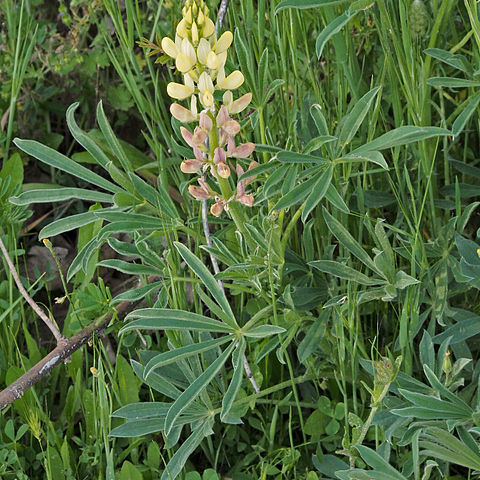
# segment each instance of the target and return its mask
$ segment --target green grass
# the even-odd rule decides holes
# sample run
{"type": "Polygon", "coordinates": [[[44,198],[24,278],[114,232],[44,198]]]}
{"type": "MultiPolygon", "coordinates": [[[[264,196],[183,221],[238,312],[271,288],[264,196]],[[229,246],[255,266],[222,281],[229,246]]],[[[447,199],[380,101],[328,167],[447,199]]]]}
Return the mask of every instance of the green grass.
{"type": "MultiPolygon", "coordinates": [[[[135,44],[142,38],[171,35],[182,14],[175,2],[125,2],[125,8],[111,0],[98,7],[87,31],[110,65],[98,75],[100,98],[90,91],[74,119],[103,150],[105,158],[84,142],[89,155],[71,138],[80,135],[69,120],[70,132],[51,130],[66,137],[61,151],[117,185],[102,207],[123,206],[121,214],[90,208],[90,222],[79,230],[56,223],[57,232],[83,250],[83,268],[69,270],[71,300],[63,329],[68,336],[126,297],[115,300],[96,269],[96,248],[107,242],[118,255],[101,266],[130,274],[143,287],[157,281],[151,292],[126,285],[126,295],[138,301],[127,320],[115,319],[107,332],[108,343],[97,338],[6,410],[0,420],[0,477],[5,478],[83,478],[156,479],[181,456],[178,478],[187,480],[246,479],[474,478],[480,467],[478,436],[478,260],[476,239],[478,195],[478,72],[480,29],[476,1],[383,1],[358,3],[358,12],[324,44],[320,59],[316,56],[317,36],[347,9],[348,2],[308,9],[280,8],[280,1],[242,0],[230,4],[224,25],[236,34],[226,68],[240,68],[246,79],[239,93],[253,92],[252,111],[242,119],[242,140],[264,145],[253,155],[260,165],[270,165],[251,185],[257,204],[244,212],[247,228],[240,236],[228,215],[210,219],[213,247],[207,250],[199,204],[186,191],[193,179],[178,168],[186,152],[177,121],[171,121],[165,83],[180,78],[171,67],[156,63],[135,44]],[[144,322],[139,308],[155,308],[179,323],[180,310],[217,319],[213,330],[181,330],[144,322]],[[226,332],[250,331],[254,324],[276,327],[240,342],[261,393],[256,395],[248,379],[234,374],[244,368],[235,341],[203,351],[200,346],[226,332]],[[155,419],[136,421],[136,402],[173,404],[168,415],[159,405],[155,419]],[[154,355],[170,350],[180,357],[144,378],[154,355]],[[109,101],[109,82],[129,94],[123,111],[109,101]],[[228,385],[237,386],[228,418],[220,419],[228,385]],[[218,258],[225,296],[216,285],[208,253],[218,258]],[[111,236],[128,229],[134,244],[111,236]],[[115,29],[104,29],[107,13],[115,29]],[[189,404],[182,414],[178,397],[189,404]],[[102,98],[105,110],[92,108],[102,98]],[[179,395],[191,385],[189,392],[197,398],[179,395]],[[186,356],[186,345],[197,355],[186,356]]],[[[37,239],[20,233],[27,220],[28,205],[45,198],[43,192],[9,204],[8,197],[20,195],[20,156],[26,168],[34,165],[59,184],[103,192],[95,177],[60,159],[32,144],[10,141],[25,129],[14,109],[31,80],[29,62],[36,34],[24,20],[30,1],[16,10],[8,0],[2,6],[7,23],[10,58],[9,117],[0,148],[5,159],[0,177],[0,234],[18,263],[37,239]]],[[[0,280],[0,382],[5,385],[36,362],[52,347],[5,269],[0,280]]],[[[80,200],[41,223],[36,232],[54,220],[89,211],[91,203],[80,200]]],[[[25,281],[50,309],[55,296],[63,296],[31,278],[25,281]]],[[[82,64],[72,74],[86,82],[82,64]]],[[[31,116],[32,124],[41,125],[46,116],[31,116]]]]}

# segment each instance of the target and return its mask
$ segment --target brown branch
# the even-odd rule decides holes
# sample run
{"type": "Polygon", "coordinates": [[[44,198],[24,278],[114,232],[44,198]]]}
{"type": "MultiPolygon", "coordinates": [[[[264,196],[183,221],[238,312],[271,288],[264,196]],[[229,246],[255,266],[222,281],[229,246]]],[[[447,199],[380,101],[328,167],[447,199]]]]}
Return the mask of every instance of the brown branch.
{"type": "MultiPolygon", "coordinates": [[[[0,410],[12,403],[17,399],[22,397],[25,392],[31,387],[37,383],[51,371],[56,366],[70,357],[73,353],[90,340],[93,336],[102,332],[108,325],[114,313],[110,312],[102,319],[97,319],[81,331],[69,338],[64,338],[57,343],[57,347],[24,374],[0,392],[0,410]]],[[[117,313],[122,313],[126,308],[129,303],[125,301],[119,304],[116,309],[117,313]]]]}
{"type": "Polygon", "coordinates": [[[229,2],[229,0],[222,0],[220,4],[217,16],[216,27],[215,27],[218,34],[218,30],[220,30],[223,24],[224,18],[226,14],[229,2]]]}
{"type": "Polygon", "coordinates": [[[24,298],[29,304],[35,312],[42,320],[50,330],[54,336],[57,341],[57,345],[65,339],[56,326],[51,320],[38,305],[30,296],[23,286],[16,271],[15,267],[0,236],[0,248],[4,256],[11,274],[16,284],[19,291],[24,298]]]}

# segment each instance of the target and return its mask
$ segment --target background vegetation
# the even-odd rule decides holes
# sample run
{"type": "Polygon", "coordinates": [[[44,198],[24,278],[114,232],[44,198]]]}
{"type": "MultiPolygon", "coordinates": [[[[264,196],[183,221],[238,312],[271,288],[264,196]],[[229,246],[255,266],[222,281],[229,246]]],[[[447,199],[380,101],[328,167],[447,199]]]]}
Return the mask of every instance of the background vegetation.
{"type": "MultiPolygon", "coordinates": [[[[248,213],[249,241],[237,233],[228,215],[209,218],[213,245],[206,248],[199,203],[186,190],[192,179],[178,168],[186,153],[178,123],[170,118],[166,83],[178,77],[172,65],[157,63],[136,42],[171,35],[182,14],[179,2],[130,0],[52,2],[3,0],[0,4],[0,233],[32,297],[54,316],[66,337],[127,300],[131,317],[115,316],[104,337],[95,339],[4,411],[0,420],[0,477],[7,479],[159,478],[212,479],[455,479],[476,478],[480,469],[478,284],[480,261],[476,239],[480,186],[478,105],[480,101],[480,21],[476,0],[279,1],[239,0],[230,5],[223,25],[236,35],[226,66],[241,69],[246,80],[241,92],[253,92],[252,108],[241,119],[244,141],[254,141],[259,168],[252,187],[257,203],[248,213]],[[260,329],[242,344],[261,394],[256,394],[247,377],[238,379],[242,356],[223,357],[238,345],[208,350],[155,367],[157,354],[217,339],[234,320],[242,327],[257,322],[260,329]],[[217,319],[224,327],[165,330],[141,314],[146,307],[201,314],[217,319]],[[205,388],[175,421],[166,425],[167,410],[197,378],[205,388]],[[218,418],[229,383],[237,387],[228,417],[218,418]],[[219,260],[225,296],[216,287],[208,252],[219,260]],[[59,267],[39,239],[51,238],[59,267]]],[[[8,385],[54,347],[51,336],[22,299],[4,262],[0,277],[0,385],[8,385]]],[[[218,2],[208,2],[214,19],[218,2]]]]}

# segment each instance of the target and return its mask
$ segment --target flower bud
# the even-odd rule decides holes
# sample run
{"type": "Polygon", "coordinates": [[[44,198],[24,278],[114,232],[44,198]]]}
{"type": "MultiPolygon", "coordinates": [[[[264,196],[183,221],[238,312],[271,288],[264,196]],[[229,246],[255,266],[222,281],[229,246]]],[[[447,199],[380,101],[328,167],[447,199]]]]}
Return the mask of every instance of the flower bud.
{"type": "Polygon", "coordinates": [[[230,174],[230,170],[229,166],[224,163],[219,163],[217,166],[217,172],[220,177],[225,179],[229,178],[230,174]]]}
{"type": "Polygon", "coordinates": [[[199,161],[196,159],[186,159],[181,163],[180,168],[183,173],[185,173],[189,174],[196,173],[202,166],[203,162],[199,161]]]}
{"type": "Polygon", "coordinates": [[[247,206],[252,207],[254,203],[254,199],[253,195],[249,194],[245,194],[241,196],[237,196],[237,201],[247,206]]]}
{"type": "Polygon", "coordinates": [[[223,148],[218,147],[215,149],[213,161],[216,164],[224,163],[226,160],[226,153],[223,149],[223,148]]]}
{"type": "Polygon", "coordinates": [[[194,197],[197,199],[202,200],[207,199],[211,197],[212,196],[201,187],[193,185],[190,185],[188,188],[189,193],[194,197]]]}

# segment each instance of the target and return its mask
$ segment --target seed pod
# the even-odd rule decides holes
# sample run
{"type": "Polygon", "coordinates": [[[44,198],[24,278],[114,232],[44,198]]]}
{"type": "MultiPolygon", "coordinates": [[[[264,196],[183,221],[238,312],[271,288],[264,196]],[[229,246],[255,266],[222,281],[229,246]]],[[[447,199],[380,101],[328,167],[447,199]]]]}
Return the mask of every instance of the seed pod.
{"type": "Polygon", "coordinates": [[[410,7],[409,12],[409,20],[411,36],[415,39],[419,39],[425,36],[428,30],[430,21],[430,16],[427,8],[423,1],[424,0],[413,0],[410,7]]]}

